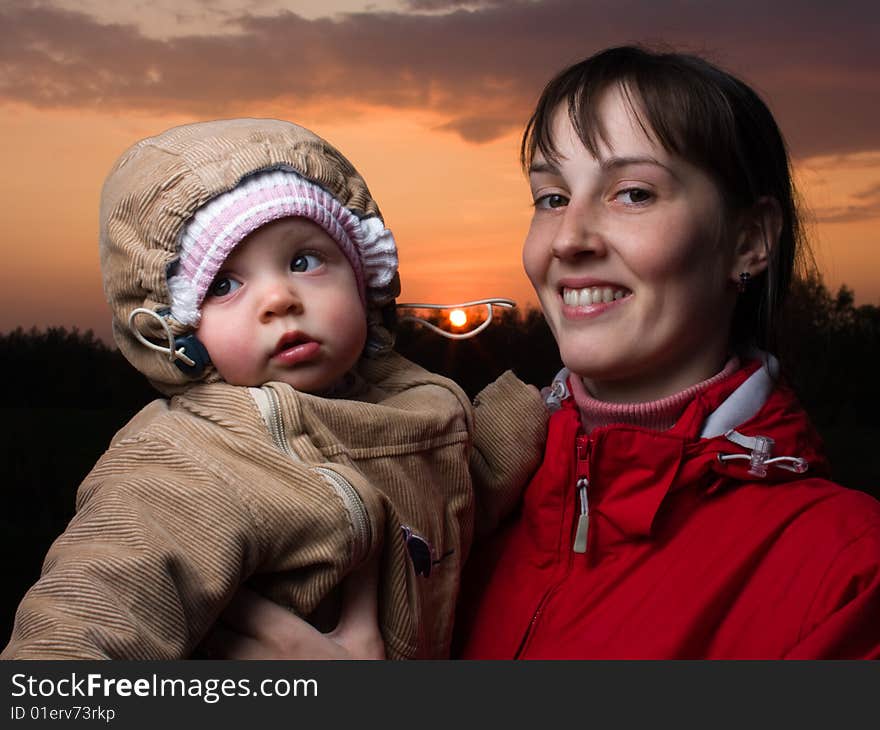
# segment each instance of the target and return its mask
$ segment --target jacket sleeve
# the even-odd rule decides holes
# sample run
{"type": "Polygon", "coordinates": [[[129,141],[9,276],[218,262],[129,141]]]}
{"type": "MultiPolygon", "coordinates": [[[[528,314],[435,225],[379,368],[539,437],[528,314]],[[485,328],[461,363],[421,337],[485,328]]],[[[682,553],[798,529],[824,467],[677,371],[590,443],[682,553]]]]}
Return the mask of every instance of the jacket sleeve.
{"type": "Polygon", "coordinates": [[[549,413],[537,389],[522,382],[511,371],[507,371],[477,395],[474,402],[474,446],[470,459],[470,468],[475,488],[476,513],[475,518],[475,537],[479,538],[494,530],[519,502],[523,490],[543,458],[549,413]]]}
{"type": "Polygon", "coordinates": [[[875,524],[855,537],[838,553],[825,574],[808,613],[799,640],[785,656],[791,659],[880,659],[880,544],[880,524],[875,524]]]}
{"type": "MultiPolygon", "coordinates": [[[[46,555],[41,577],[20,602],[10,642],[2,654],[2,659],[179,659],[188,657],[243,581],[267,564],[276,569],[278,555],[286,555],[284,569],[292,571],[309,565],[308,550],[292,548],[306,544],[309,522],[295,519],[297,512],[313,509],[311,502],[303,506],[301,493],[317,492],[314,503],[331,502],[332,494],[314,475],[304,474],[303,489],[290,490],[267,480],[252,492],[229,478],[218,465],[199,463],[197,456],[180,456],[180,449],[149,439],[127,444],[101,459],[78,491],[76,514],[46,555]]],[[[324,583],[331,584],[340,576],[329,575],[324,583]]]]}

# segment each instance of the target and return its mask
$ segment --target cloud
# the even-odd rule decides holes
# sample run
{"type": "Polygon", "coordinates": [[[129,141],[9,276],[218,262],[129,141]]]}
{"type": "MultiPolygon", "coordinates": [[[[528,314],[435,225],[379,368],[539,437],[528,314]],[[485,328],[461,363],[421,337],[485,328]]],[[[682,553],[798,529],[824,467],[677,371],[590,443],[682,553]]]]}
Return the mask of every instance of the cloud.
{"type": "Polygon", "coordinates": [[[296,0],[295,4],[288,0],[162,0],[109,2],[105,0],[31,0],[32,6],[51,7],[81,12],[103,24],[132,24],[145,36],[158,39],[195,35],[232,35],[242,32],[235,21],[242,16],[272,17],[283,11],[289,11],[294,4],[296,14],[307,18],[328,17],[348,11],[362,10],[366,4],[372,11],[400,9],[399,0],[296,0]]]}
{"type": "Polygon", "coordinates": [[[854,194],[853,197],[862,200],[875,201],[880,201],[880,184],[877,184],[868,189],[854,194]]]}
{"type": "MultiPolygon", "coordinates": [[[[133,25],[100,23],[91,16],[40,3],[10,0],[0,8],[0,100],[22,102],[41,107],[94,107],[112,110],[166,111],[203,116],[228,114],[250,105],[284,100],[292,110],[307,104],[333,105],[343,114],[360,104],[431,111],[442,118],[441,127],[477,144],[521,128],[542,86],[560,68],[606,46],[632,42],[657,42],[703,52],[753,83],[770,102],[797,155],[839,154],[880,147],[880,62],[875,37],[880,5],[866,0],[843,0],[832,5],[785,0],[769,5],[761,0],[744,0],[738,3],[638,0],[622,3],[547,0],[540,2],[409,0],[408,9],[453,9],[466,4],[468,13],[363,12],[310,20],[283,10],[270,17],[242,13],[228,18],[235,34],[162,38],[147,37],[133,25]]],[[[196,13],[202,5],[181,3],[181,13],[196,13]]]]}
{"type": "Polygon", "coordinates": [[[880,152],[864,152],[853,154],[839,154],[823,157],[814,158],[804,161],[804,166],[809,170],[815,172],[833,170],[872,170],[880,168],[880,152]]]}
{"type": "Polygon", "coordinates": [[[404,4],[407,9],[418,11],[443,11],[464,8],[473,9],[499,6],[505,3],[517,2],[515,0],[405,0],[404,4]]]}
{"type": "Polygon", "coordinates": [[[869,220],[880,218],[880,182],[864,190],[852,194],[850,197],[860,202],[847,205],[831,206],[820,208],[815,211],[815,217],[818,222],[829,223],[845,223],[869,220]]]}
{"type": "Polygon", "coordinates": [[[876,219],[880,217],[880,201],[875,201],[874,205],[861,205],[839,206],[822,208],[815,211],[815,221],[822,223],[849,223],[876,219]]]}

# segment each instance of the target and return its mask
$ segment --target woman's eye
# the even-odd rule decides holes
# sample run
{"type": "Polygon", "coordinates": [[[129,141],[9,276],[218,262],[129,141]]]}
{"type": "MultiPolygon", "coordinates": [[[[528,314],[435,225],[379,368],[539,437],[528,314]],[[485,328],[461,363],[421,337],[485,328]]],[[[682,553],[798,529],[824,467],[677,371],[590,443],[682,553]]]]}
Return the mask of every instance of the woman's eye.
{"type": "Polygon", "coordinates": [[[649,191],[641,188],[627,188],[616,193],[615,197],[622,202],[629,205],[636,205],[645,203],[649,201],[653,198],[653,194],[649,191]]]}
{"type": "Polygon", "coordinates": [[[215,297],[225,297],[238,289],[242,284],[236,280],[227,276],[216,277],[209,288],[208,295],[215,297]]]}
{"type": "Polygon", "coordinates": [[[297,254],[292,260],[290,266],[291,271],[299,273],[313,270],[319,267],[323,264],[323,260],[318,256],[314,254],[297,254]]]}
{"type": "Polygon", "coordinates": [[[553,209],[563,207],[568,204],[568,198],[560,194],[548,194],[537,198],[534,203],[535,207],[539,209],[553,209]]]}

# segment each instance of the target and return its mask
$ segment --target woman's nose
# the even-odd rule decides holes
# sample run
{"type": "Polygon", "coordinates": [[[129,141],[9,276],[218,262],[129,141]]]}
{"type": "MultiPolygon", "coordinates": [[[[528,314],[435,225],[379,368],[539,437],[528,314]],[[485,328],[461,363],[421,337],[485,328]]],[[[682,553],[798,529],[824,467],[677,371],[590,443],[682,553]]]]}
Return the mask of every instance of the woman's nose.
{"type": "Polygon", "coordinates": [[[587,254],[598,255],[604,255],[606,251],[605,239],[598,229],[595,217],[585,207],[569,204],[566,208],[554,236],[551,246],[554,257],[564,260],[573,259],[587,254]]]}
{"type": "Polygon", "coordinates": [[[275,317],[291,314],[297,314],[303,312],[303,303],[294,283],[288,278],[280,277],[265,284],[262,293],[260,312],[260,320],[264,322],[268,321],[275,317]]]}

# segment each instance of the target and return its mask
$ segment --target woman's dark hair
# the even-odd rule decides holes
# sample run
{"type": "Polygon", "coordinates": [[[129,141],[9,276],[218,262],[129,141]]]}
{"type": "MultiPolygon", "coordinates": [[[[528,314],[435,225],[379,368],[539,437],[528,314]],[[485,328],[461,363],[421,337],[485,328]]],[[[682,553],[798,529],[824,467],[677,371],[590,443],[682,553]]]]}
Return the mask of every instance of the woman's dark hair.
{"type": "Polygon", "coordinates": [[[748,85],[701,58],[679,53],[660,53],[636,47],[622,47],[605,50],[560,72],[545,88],[525,129],[521,149],[521,162],[527,171],[537,151],[554,163],[559,158],[551,132],[554,114],[558,108],[567,107],[573,128],[589,153],[598,157],[598,141],[608,141],[598,114],[600,97],[610,88],[619,88],[645,133],[669,151],[707,172],[719,186],[729,215],[749,209],[760,199],[768,196],[778,202],[783,220],[779,240],[770,246],[768,270],[753,279],[748,290],[739,296],[733,320],[732,344],[742,350],[754,345],[764,348],[773,346],[776,320],[789,287],[796,262],[800,263],[805,254],[786,144],[768,107],[748,85]]]}

